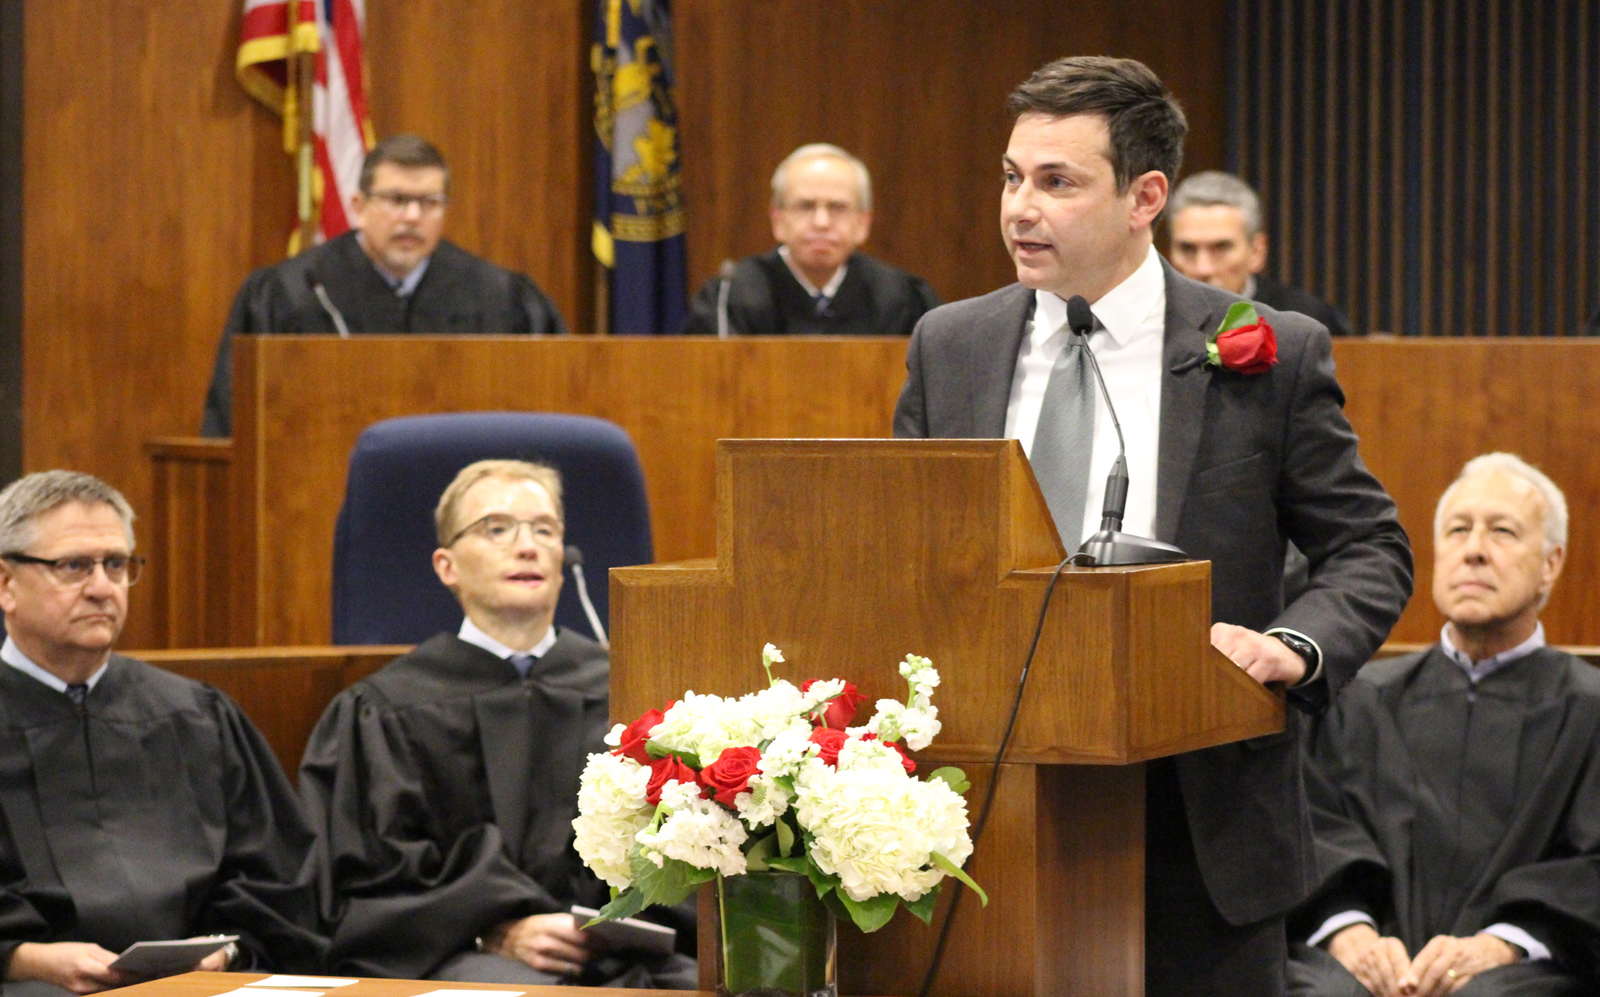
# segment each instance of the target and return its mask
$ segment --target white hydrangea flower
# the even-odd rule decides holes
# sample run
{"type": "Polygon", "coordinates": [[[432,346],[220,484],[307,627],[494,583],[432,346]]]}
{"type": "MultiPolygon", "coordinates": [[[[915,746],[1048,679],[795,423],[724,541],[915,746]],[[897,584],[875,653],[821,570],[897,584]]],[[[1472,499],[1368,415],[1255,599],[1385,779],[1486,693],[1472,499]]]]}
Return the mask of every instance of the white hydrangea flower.
{"type": "Polygon", "coordinates": [[[653,743],[670,751],[693,753],[704,766],[716,760],[727,747],[757,746],[761,739],[761,725],[752,718],[749,707],[738,700],[727,700],[715,695],[699,695],[691,692],[665,713],[662,722],[653,729],[651,739],[653,743]]]}
{"type": "Polygon", "coordinates": [[[767,689],[742,697],[737,705],[744,713],[755,733],[756,740],[754,744],[776,737],[808,712],[804,698],[797,687],[785,680],[777,680],[767,689]]]}
{"type": "Polygon", "coordinates": [[[777,783],[775,778],[765,773],[751,778],[747,785],[747,791],[738,794],[735,798],[735,806],[739,815],[750,827],[758,829],[772,824],[789,809],[792,797],[790,793],[777,783]]]}
{"type": "Polygon", "coordinates": [[[643,831],[636,838],[643,854],[659,867],[665,858],[682,861],[697,868],[712,869],[725,876],[738,875],[747,872],[747,863],[741,848],[748,835],[744,825],[728,811],[711,800],[703,799],[697,786],[672,780],[663,787],[660,805],[667,814],[657,832],[643,831]]]}
{"type": "Polygon", "coordinates": [[[628,855],[637,834],[651,822],[655,810],[646,802],[650,770],[630,759],[606,753],[591,754],[581,778],[578,800],[579,816],[573,821],[576,849],[585,863],[610,885],[625,890],[631,883],[628,855]]]}
{"type": "Polygon", "coordinates": [[[894,893],[909,902],[918,900],[946,875],[931,860],[936,852],[959,866],[971,855],[965,801],[942,781],[923,782],[886,768],[833,769],[819,763],[804,766],[797,782],[796,812],[802,827],[811,834],[810,855],[819,868],[840,878],[841,887],[852,900],[863,901],[884,893],[894,893]]]}
{"type": "Polygon", "coordinates": [[[881,739],[865,740],[852,738],[844,743],[839,752],[836,767],[837,771],[859,771],[879,769],[905,776],[901,755],[881,739]]]}
{"type": "Polygon", "coordinates": [[[805,760],[816,755],[820,750],[819,746],[810,741],[812,725],[802,719],[798,720],[776,736],[762,753],[759,768],[764,775],[774,778],[794,777],[805,760]]]}

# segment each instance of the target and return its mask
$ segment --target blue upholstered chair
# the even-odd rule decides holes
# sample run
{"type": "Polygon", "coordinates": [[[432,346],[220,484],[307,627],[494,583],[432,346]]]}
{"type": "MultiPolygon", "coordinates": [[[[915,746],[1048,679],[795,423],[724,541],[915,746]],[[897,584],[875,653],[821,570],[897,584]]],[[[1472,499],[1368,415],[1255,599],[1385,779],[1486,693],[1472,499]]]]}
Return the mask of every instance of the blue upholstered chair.
{"type": "MultiPolygon", "coordinates": [[[[527,459],[552,465],[563,475],[567,543],[581,548],[590,594],[603,626],[607,618],[609,567],[652,563],[653,554],[644,481],[633,444],[622,428],[602,419],[584,416],[524,413],[464,413],[388,419],[365,429],[350,457],[345,499],[337,520],[333,576],[333,637],[336,644],[417,643],[441,631],[455,632],[462,621],[459,605],[433,572],[430,555],[437,546],[432,513],[442,492],[462,467],[482,459],[527,459]]],[[[592,636],[569,567],[556,614],[556,624],[592,636]]]]}

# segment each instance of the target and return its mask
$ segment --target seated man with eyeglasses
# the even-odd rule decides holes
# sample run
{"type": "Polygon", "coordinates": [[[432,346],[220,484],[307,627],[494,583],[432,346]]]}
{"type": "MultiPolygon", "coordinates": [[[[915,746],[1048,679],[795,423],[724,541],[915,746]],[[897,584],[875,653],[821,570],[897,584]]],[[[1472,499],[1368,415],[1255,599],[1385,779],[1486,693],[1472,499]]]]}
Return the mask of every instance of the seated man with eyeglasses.
{"type": "Polygon", "coordinates": [[[133,556],[132,511],[119,492],[90,475],[50,470],[26,476],[0,492],[0,604],[7,630],[0,668],[0,959],[5,997],[47,997],[123,986],[137,979],[110,967],[121,950],[136,942],[234,934],[239,942],[200,959],[196,969],[316,969],[326,948],[317,923],[310,834],[292,789],[266,742],[231,700],[215,688],[112,653],[142,560],[133,556]]]}
{"type": "MultiPolygon", "coordinates": [[[[408,333],[557,334],[566,331],[560,314],[548,297],[527,277],[492,264],[442,239],[450,177],[444,158],[434,146],[416,135],[400,134],[383,139],[366,156],[349,209],[350,231],[279,263],[253,272],[239,291],[225,325],[206,402],[202,433],[207,436],[231,436],[231,336],[236,333],[408,333]]],[[[342,211],[344,206],[329,203],[323,211],[342,211]]]]}
{"type": "MultiPolygon", "coordinates": [[[[461,603],[465,616],[457,634],[438,634],[334,698],[310,739],[300,771],[300,792],[317,833],[325,917],[336,926],[330,967],[350,975],[494,983],[595,985],[696,989],[696,963],[682,954],[653,957],[606,952],[569,912],[573,903],[598,908],[609,899],[608,888],[581,863],[573,846],[579,778],[589,753],[607,750],[609,660],[599,644],[552,624],[562,581],[564,531],[561,480],[549,466],[491,459],[466,466],[443,493],[436,510],[435,572],[461,603]]],[[[692,952],[692,919],[678,920],[680,951],[692,952]]]]}
{"type": "Polygon", "coordinates": [[[862,161],[837,146],[819,143],[801,146],[782,161],[773,175],[769,216],[777,249],[739,261],[730,275],[713,277],[697,292],[685,332],[718,334],[725,318],[729,334],[807,334],[909,335],[920,316],[941,302],[923,279],[858,251],[870,233],[872,215],[870,175],[862,161]]]}

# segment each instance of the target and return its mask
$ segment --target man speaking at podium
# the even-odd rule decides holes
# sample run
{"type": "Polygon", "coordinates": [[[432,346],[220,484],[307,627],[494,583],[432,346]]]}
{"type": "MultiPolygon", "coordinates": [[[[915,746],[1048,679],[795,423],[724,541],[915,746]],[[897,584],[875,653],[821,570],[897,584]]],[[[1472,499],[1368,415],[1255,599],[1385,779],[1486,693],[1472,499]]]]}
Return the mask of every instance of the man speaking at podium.
{"type": "MultiPolygon", "coordinates": [[[[1261,329],[1243,363],[1232,350],[1212,360],[1207,343],[1238,296],[1181,277],[1154,251],[1151,233],[1180,165],[1186,122],[1175,100],[1148,67],[1131,60],[1080,56],[1045,65],[1008,98],[1014,128],[1003,158],[1002,233],[1020,283],[931,311],[913,333],[894,426],[897,437],[1017,438],[1028,452],[1067,551],[1098,528],[1107,475],[1119,453],[1118,439],[1077,335],[1067,327],[1068,298],[1086,298],[1094,319],[1087,347],[1099,361],[1126,438],[1128,491],[1123,531],[1179,545],[1190,557],[1212,561],[1213,643],[1258,681],[1286,683],[1291,701],[1308,712],[1325,706],[1386,637],[1411,593],[1412,557],[1392,501],[1361,462],[1334,374],[1327,329],[1302,315],[1261,310],[1277,341],[1261,329]],[[1283,606],[1281,578],[1286,540],[1292,540],[1310,559],[1309,586],[1283,606]]],[[[1283,919],[1315,878],[1293,717],[1284,733],[1154,761],[1147,770],[1145,991],[1151,995],[1281,995],[1287,954],[1283,919]]]]}
{"type": "Polygon", "coordinates": [[[449,169],[437,148],[417,135],[401,134],[382,139],[364,158],[357,193],[351,197],[351,231],[275,265],[252,272],[236,296],[221,339],[206,403],[202,433],[207,436],[231,436],[231,337],[236,333],[416,333],[557,334],[566,331],[556,306],[528,277],[496,266],[442,239],[449,184],[449,169]]]}

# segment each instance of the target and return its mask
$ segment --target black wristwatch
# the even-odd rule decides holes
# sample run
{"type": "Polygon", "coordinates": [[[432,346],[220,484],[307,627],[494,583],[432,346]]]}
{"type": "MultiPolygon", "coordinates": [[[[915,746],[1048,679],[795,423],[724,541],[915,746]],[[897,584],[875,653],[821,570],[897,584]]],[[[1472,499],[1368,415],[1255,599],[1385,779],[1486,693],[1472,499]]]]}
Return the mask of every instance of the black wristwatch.
{"type": "Polygon", "coordinates": [[[1295,685],[1303,684],[1316,674],[1320,660],[1320,654],[1315,644],[1308,640],[1296,634],[1282,631],[1275,631],[1270,634],[1300,656],[1306,663],[1306,672],[1302,679],[1295,685]]]}

